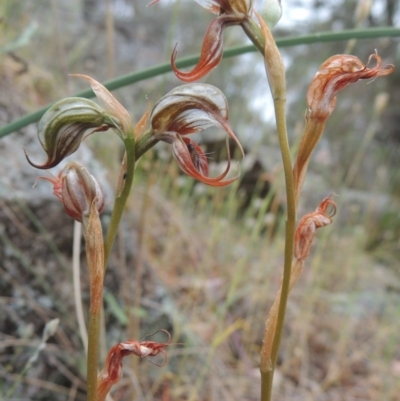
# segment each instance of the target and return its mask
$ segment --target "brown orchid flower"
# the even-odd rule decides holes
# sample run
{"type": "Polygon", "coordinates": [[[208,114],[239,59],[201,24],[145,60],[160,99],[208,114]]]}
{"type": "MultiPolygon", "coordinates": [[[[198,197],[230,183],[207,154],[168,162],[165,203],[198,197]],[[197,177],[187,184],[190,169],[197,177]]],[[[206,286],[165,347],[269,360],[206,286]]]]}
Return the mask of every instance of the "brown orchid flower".
{"type": "MultiPolygon", "coordinates": [[[[331,196],[324,199],[315,211],[307,214],[301,218],[296,229],[295,235],[294,254],[291,270],[289,287],[290,292],[301,275],[305,261],[310,251],[315,235],[317,229],[328,225],[332,223],[332,218],[336,212],[336,205],[331,196]]],[[[276,334],[277,321],[282,289],[282,284],[276,296],[266,321],[263,340],[263,344],[261,352],[261,363],[262,369],[267,369],[271,362],[272,349],[274,338],[276,334]]]]}
{"type": "Polygon", "coordinates": [[[67,214],[79,222],[85,222],[89,216],[91,206],[93,202],[97,213],[101,213],[104,207],[104,195],[99,183],[81,164],[75,162],[71,162],[66,165],[56,177],[52,176],[40,176],[39,179],[43,179],[53,184],[53,193],[63,205],[67,214]]]}
{"type": "Polygon", "coordinates": [[[168,361],[168,356],[164,348],[170,345],[171,334],[165,330],[159,330],[167,334],[168,337],[168,341],[164,343],[160,343],[152,341],[144,341],[140,342],[136,340],[130,340],[116,344],[109,351],[106,359],[104,368],[100,373],[98,378],[97,397],[97,401],[104,401],[112,386],[120,380],[122,376],[122,362],[123,358],[129,355],[135,355],[147,359],[152,356],[155,356],[161,353],[164,357],[164,361],[162,364],[158,364],[150,359],[151,362],[160,367],[165,366],[168,361]]]}
{"type": "Polygon", "coordinates": [[[335,55],[326,60],[320,67],[310,85],[307,94],[307,104],[309,108],[310,118],[326,119],[333,112],[336,102],[336,95],[349,84],[354,83],[361,79],[367,79],[390,75],[394,70],[394,66],[390,64],[382,67],[382,60],[376,52],[375,54],[370,55],[366,66],[357,57],[350,55],[335,55]],[[367,68],[372,59],[376,59],[376,66],[372,68],[367,68]]]}
{"type": "Polygon", "coordinates": [[[88,76],[76,74],[74,76],[86,79],[90,84],[99,101],[103,104],[103,107],[88,99],[76,97],[66,98],[57,102],[48,109],[41,119],[38,126],[38,134],[39,140],[43,148],[47,155],[47,160],[42,164],[37,164],[31,161],[25,151],[28,162],[34,167],[40,169],[49,169],[58,165],[63,159],[77,151],[82,141],[90,135],[96,132],[103,132],[112,129],[122,138],[133,135],[134,131],[133,124],[128,112],[104,86],[95,80],[88,76]]]}
{"type": "Polygon", "coordinates": [[[310,251],[313,240],[317,229],[323,227],[332,223],[332,218],[336,213],[336,205],[331,195],[323,200],[315,211],[307,214],[301,218],[297,226],[295,234],[295,238],[294,255],[296,260],[303,261],[306,259],[310,251]]]}
{"type": "Polygon", "coordinates": [[[215,186],[225,186],[236,180],[238,176],[229,179],[225,179],[230,169],[230,161],[229,146],[227,146],[228,158],[228,164],[223,173],[216,177],[212,178],[208,176],[208,161],[202,149],[193,141],[187,135],[199,132],[213,126],[221,128],[236,142],[243,155],[242,146],[230,127],[228,120],[228,103],[222,92],[215,87],[205,84],[188,84],[176,88],[160,99],[153,109],[150,118],[151,126],[154,132],[155,137],[172,145],[172,152],[180,167],[186,174],[208,185],[215,186]]]}
{"type": "Polygon", "coordinates": [[[293,171],[296,195],[296,204],[298,202],[301,190],[308,164],[311,154],[322,135],[326,121],[333,111],[335,107],[337,94],[348,85],[356,82],[362,79],[371,79],[391,74],[394,70],[394,66],[390,64],[382,67],[382,61],[377,53],[370,55],[367,65],[364,65],[357,57],[350,55],[336,55],[331,57],[321,65],[310,85],[307,94],[307,99],[308,111],[306,115],[306,127],[301,139],[293,171]],[[374,59],[377,64],[372,68],[368,68],[368,64],[374,59]]]}
{"type": "MultiPolygon", "coordinates": [[[[212,21],[208,28],[204,37],[199,60],[196,66],[190,72],[182,72],[176,67],[177,45],[175,47],[171,56],[171,62],[174,73],[179,79],[185,82],[193,82],[203,77],[219,64],[222,58],[223,52],[223,33],[226,27],[242,24],[251,14],[253,0],[194,0],[208,11],[218,15],[216,19],[212,21]]],[[[155,0],[148,5],[154,4],[160,0],[155,0]]]]}

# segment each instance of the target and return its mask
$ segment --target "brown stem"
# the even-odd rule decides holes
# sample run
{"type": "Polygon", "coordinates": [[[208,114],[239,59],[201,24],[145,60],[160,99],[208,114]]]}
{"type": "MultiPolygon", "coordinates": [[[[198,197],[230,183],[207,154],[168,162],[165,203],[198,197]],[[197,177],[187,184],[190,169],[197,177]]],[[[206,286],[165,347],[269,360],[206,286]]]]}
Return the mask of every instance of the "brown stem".
{"type": "Polygon", "coordinates": [[[88,340],[87,371],[87,401],[97,401],[97,396],[98,355],[99,351],[99,337],[101,322],[102,302],[104,271],[104,245],[101,225],[98,213],[96,209],[94,201],[93,202],[91,208],[89,217],[85,232],[86,246],[86,254],[89,271],[90,281],[90,302],[89,317],[88,340]]]}

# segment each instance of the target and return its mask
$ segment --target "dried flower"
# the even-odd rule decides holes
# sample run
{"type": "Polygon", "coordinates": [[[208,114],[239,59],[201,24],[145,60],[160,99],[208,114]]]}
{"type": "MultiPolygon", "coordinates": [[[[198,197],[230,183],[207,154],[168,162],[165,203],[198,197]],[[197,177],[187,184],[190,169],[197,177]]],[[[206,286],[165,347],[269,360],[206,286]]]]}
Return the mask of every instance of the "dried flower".
{"type": "Polygon", "coordinates": [[[94,200],[96,211],[100,214],[104,207],[104,195],[98,182],[82,165],[72,162],[67,164],[57,177],[46,177],[44,176],[38,177],[53,183],[53,194],[63,203],[66,213],[77,221],[82,222],[89,216],[91,204],[94,200]]]}
{"type": "Polygon", "coordinates": [[[382,68],[381,58],[376,54],[372,54],[369,59],[366,67],[357,57],[349,55],[337,55],[330,58],[321,65],[310,85],[307,94],[308,112],[306,116],[306,126],[300,142],[297,157],[294,166],[293,171],[296,196],[296,203],[298,202],[310,157],[323,132],[325,124],[328,118],[332,113],[335,107],[337,94],[348,85],[362,79],[374,78],[391,74],[394,70],[394,66],[389,64],[382,68]],[[376,65],[373,69],[367,67],[372,58],[376,60],[376,65]]]}
{"type": "Polygon", "coordinates": [[[170,334],[164,330],[160,330],[168,334],[168,342],[164,343],[159,343],[151,341],[144,341],[140,342],[135,340],[127,340],[129,341],[119,343],[113,346],[108,353],[105,363],[105,368],[99,373],[98,382],[97,401],[103,401],[106,397],[112,386],[120,380],[122,376],[122,360],[125,356],[132,355],[147,358],[150,356],[155,356],[161,353],[164,357],[164,364],[159,365],[153,361],[152,362],[158,366],[164,366],[168,361],[168,357],[164,348],[170,345],[170,334]]]}
{"type": "Polygon", "coordinates": [[[310,251],[313,240],[317,229],[323,227],[332,223],[332,218],[336,212],[336,205],[331,196],[324,199],[323,200],[315,211],[307,214],[301,218],[296,229],[295,238],[294,255],[297,260],[304,261],[307,257],[310,251]],[[328,215],[328,209],[331,208],[331,211],[328,215]]]}
{"type": "Polygon", "coordinates": [[[382,68],[382,61],[378,54],[372,54],[369,58],[366,66],[356,57],[351,55],[336,55],[331,57],[321,65],[310,85],[307,94],[307,104],[309,108],[309,118],[327,119],[333,111],[336,103],[336,97],[338,93],[348,85],[362,79],[367,79],[390,75],[394,70],[394,66],[390,64],[382,68]],[[376,65],[373,69],[367,67],[372,59],[376,59],[376,65]]]}
{"type": "Polygon", "coordinates": [[[230,157],[228,148],[228,166],[220,176],[213,178],[208,177],[208,161],[200,147],[185,135],[200,132],[212,126],[216,126],[223,129],[237,143],[243,155],[243,150],[236,136],[231,129],[228,122],[228,104],[226,98],[220,90],[210,85],[204,84],[188,84],[176,88],[160,99],[153,109],[150,118],[151,125],[156,137],[168,143],[172,144],[173,154],[179,165],[185,173],[208,185],[219,186],[227,185],[237,178],[223,180],[230,170],[230,157]]]}
{"type": "MultiPolygon", "coordinates": [[[[212,21],[208,28],[204,37],[199,60],[196,66],[190,72],[182,72],[176,66],[175,62],[177,55],[177,44],[174,49],[171,58],[172,67],[174,72],[179,79],[185,82],[193,82],[203,77],[219,64],[222,58],[223,52],[223,33],[226,27],[242,24],[250,15],[252,8],[253,0],[196,0],[197,3],[207,10],[219,16],[212,21]]],[[[155,4],[158,0],[151,2],[150,5],[155,4]]]]}

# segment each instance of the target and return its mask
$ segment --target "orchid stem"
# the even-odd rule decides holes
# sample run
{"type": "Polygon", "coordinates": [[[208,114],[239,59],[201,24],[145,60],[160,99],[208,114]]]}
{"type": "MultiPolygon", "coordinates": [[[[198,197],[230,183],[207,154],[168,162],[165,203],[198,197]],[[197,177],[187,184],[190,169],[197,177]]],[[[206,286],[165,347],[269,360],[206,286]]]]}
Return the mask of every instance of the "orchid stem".
{"type": "Polygon", "coordinates": [[[260,28],[255,22],[252,18],[247,18],[241,25],[244,31],[248,37],[252,42],[259,53],[264,56],[265,40],[262,34],[262,32],[260,28]]]}
{"type": "Polygon", "coordinates": [[[282,334],[290,285],[291,270],[293,257],[294,239],[296,216],[296,206],[294,180],[293,175],[291,154],[287,135],[286,120],[286,94],[285,69],[283,61],[271,32],[261,18],[257,15],[260,26],[251,19],[242,24],[246,33],[260,51],[265,60],[266,70],[274,103],[276,123],[282,158],[285,179],[287,208],[287,214],[285,238],[284,268],[279,301],[279,305],[275,331],[273,333],[272,348],[270,349],[265,341],[262,348],[260,365],[261,379],[261,401],[270,401],[272,394],[272,385],[282,334]]]}
{"type": "Polygon", "coordinates": [[[83,224],[85,228],[86,252],[87,263],[89,268],[90,286],[90,303],[89,314],[88,337],[87,368],[87,401],[97,401],[97,383],[98,367],[99,339],[103,298],[104,264],[104,245],[101,224],[99,216],[95,206],[95,202],[93,201],[90,212],[88,223],[84,220],[83,224]]]}
{"type": "Polygon", "coordinates": [[[104,270],[106,269],[111,250],[115,240],[127,200],[131,189],[134,176],[136,156],[135,153],[135,141],[133,133],[127,136],[124,140],[127,158],[126,163],[126,170],[123,187],[121,193],[116,196],[109,226],[104,244],[104,270]]]}

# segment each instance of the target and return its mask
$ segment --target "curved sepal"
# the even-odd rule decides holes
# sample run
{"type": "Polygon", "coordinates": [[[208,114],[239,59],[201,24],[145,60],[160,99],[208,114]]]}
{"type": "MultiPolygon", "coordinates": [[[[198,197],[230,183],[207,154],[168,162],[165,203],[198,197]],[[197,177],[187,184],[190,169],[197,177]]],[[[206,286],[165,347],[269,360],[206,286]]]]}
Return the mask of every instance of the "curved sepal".
{"type": "Polygon", "coordinates": [[[177,45],[175,47],[171,56],[171,66],[176,76],[181,80],[185,82],[193,82],[198,80],[206,75],[214,68],[218,65],[222,58],[223,52],[223,32],[226,27],[240,24],[245,16],[243,15],[239,17],[235,15],[223,14],[211,22],[204,37],[200,57],[198,63],[191,71],[185,72],[181,71],[176,67],[177,45]]]}
{"type": "Polygon", "coordinates": [[[94,79],[89,76],[78,74],[72,74],[72,76],[82,78],[88,81],[91,87],[97,98],[101,103],[104,108],[112,115],[114,116],[115,127],[119,129],[123,137],[126,137],[129,133],[133,133],[133,125],[132,120],[128,112],[111,93],[111,92],[100,83],[94,79]]]}

